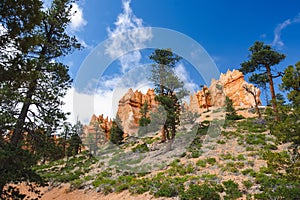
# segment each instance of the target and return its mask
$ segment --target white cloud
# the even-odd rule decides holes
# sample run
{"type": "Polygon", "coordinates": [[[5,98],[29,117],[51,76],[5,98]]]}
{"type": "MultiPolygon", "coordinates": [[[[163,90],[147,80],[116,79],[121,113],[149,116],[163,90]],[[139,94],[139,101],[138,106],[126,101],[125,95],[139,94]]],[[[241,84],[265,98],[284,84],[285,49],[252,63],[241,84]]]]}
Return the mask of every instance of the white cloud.
{"type": "Polygon", "coordinates": [[[77,121],[77,117],[83,124],[88,124],[93,114],[99,115],[102,114],[109,117],[109,118],[113,118],[114,117],[113,110],[113,91],[109,90],[103,91],[98,91],[93,94],[80,93],[75,90],[75,88],[70,88],[63,100],[66,104],[62,106],[63,111],[66,112],[70,112],[71,114],[68,118],[68,122],[74,123],[77,121]],[[76,103],[74,102],[78,102],[79,105],[75,105],[76,103]]]}
{"type": "Polygon", "coordinates": [[[198,88],[197,84],[192,81],[192,79],[191,79],[189,74],[185,67],[181,62],[180,64],[178,64],[175,68],[175,72],[177,76],[178,76],[180,80],[184,82],[184,86],[189,92],[193,92],[197,90],[198,88]]]}
{"type": "MultiPolygon", "coordinates": [[[[102,114],[110,118],[114,118],[116,113],[119,99],[127,92],[129,88],[141,90],[144,92],[150,87],[147,77],[150,70],[145,67],[141,67],[140,62],[142,56],[138,49],[145,47],[144,43],[152,38],[151,29],[139,29],[144,27],[142,19],[137,18],[133,13],[130,7],[130,0],[123,0],[123,12],[120,13],[115,23],[115,28],[113,29],[108,28],[109,45],[106,46],[106,54],[114,59],[119,58],[119,62],[121,66],[121,72],[108,76],[102,76],[100,80],[90,81],[93,85],[98,84],[98,90],[88,93],[80,93],[75,90],[75,88],[70,89],[64,100],[67,104],[62,107],[65,112],[71,112],[72,114],[69,118],[69,122],[75,122],[77,118],[84,123],[87,124],[93,114],[99,115],[102,114]],[[136,49],[136,51],[127,52],[130,49],[136,49]],[[76,101],[78,105],[73,105],[76,101]]],[[[72,19],[73,29],[76,30],[85,25],[84,20],[82,23],[83,16],[80,11],[78,16],[72,19]]],[[[75,6],[75,9],[81,8],[75,6]]]]}
{"type": "Polygon", "coordinates": [[[88,22],[84,19],[83,12],[82,8],[76,3],[72,3],[71,6],[72,4],[72,10],[71,8],[72,16],[70,26],[71,30],[74,31],[80,31],[82,27],[84,27],[87,23],[88,22]]]}
{"type": "Polygon", "coordinates": [[[274,33],[274,38],[272,44],[272,46],[276,46],[280,48],[282,48],[284,46],[284,42],[281,39],[281,34],[282,30],[289,26],[293,24],[298,23],[300,22],[300,12],[297,16],[292,19],[288,19],[286,20],[282,23],[278,24],[279,25],[275,28],[274,33]]]}
{"type": "Polygon", "coordinates": [[[145,47],[144,43],[152,38],[151,28],[145,29],[140,28],[144,28],[142,19],[136,17],[133,12],[130,6],[130,0],[122,0],[123,7],[123,11],[118,17],[115,23],[115,29],[113,30],[109,28],[107,29],[109,38],[109,44],[106,48],[106,52],[110,57],[114,58],[122,56],[120,59],[120,63],[122,67],[122,71],[123,73],[133,67],[137,66],[140,63],[141,55],[139,51],[128,52],[132,49],[140,49],[145,47]]]}

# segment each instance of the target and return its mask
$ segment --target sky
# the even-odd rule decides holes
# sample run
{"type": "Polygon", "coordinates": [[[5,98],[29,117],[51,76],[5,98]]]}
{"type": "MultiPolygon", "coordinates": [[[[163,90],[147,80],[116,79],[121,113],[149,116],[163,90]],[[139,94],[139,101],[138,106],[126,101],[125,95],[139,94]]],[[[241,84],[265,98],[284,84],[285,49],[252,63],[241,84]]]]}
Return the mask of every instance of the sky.
{"type": "MultiPolygon", "coordinates": [[[[201,0],[86,0],[80,0],[73,4],[73,10],[76,11],[68,28],[69,33],[75,35],[84,47],[82,51],[77,51],[60,60],[70,66],[70,74],[74,81],[73,85],[64,100],[66,104],[63,109],[72,113],[69,120],[73,121],[78,118],[86,124],[89,120],[92,114],[114,117],[119,99],[130,87],[144,91],[152,85],[146,79],[149,74],[149,55],[154,51],[153,47],[160,47],[167,48],[171,46],[184,58],[175,69],[175,70],[190,92],[197,90],[200,84],[205,83],[209,84],[209,79],[220,72],[225,74],[227,70],[239,69],[241,63],[247,60],[249,55],[249,47],[256,41],[262,41],[270,45],[276,50],[286,55],[286,59],[274,68],[279,71],[290,65],[293,65],[300,60],[300,1],[296,0],[283,1],[277,0],[246,0],[242,1],[234,0],[223,1],[219,0],[205,1],[201,0]],[[202,59],[193,58],[193,54],[196,58],[198,54],[202,59]]],[[[51,0],[44,0],[46,6],[50,4],[51,0]]]]}

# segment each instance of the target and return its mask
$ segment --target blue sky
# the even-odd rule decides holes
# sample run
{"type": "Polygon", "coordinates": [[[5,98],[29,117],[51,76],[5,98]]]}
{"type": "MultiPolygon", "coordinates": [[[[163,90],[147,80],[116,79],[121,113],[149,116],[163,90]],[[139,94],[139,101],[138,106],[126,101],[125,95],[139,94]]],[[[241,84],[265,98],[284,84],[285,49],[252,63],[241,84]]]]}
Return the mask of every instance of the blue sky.
{"type": "MultiPolygon", "coordinates": [[[[287,55],[286,59],[277,67],[278,71],[289,65],[293,65],[300,60],[300,2],[296,0],[283,1],[275,0],[260,1],[256,0],[241,1],[235,0],[221,1],[213,0],[209,1],[195,0],[134,0],[130,1],[112,0],[84,0],[76,2],[75,7],[77,11],[76,16],[72,20],[73,26],[70,27],[70,32],[76,35],[85,46],[85,50],[75,52],[62,60],[70,66],[70,74],[75,80],[78,75],[78,71],[86,58],[96,46],[118,32],[143,27],[158,27],[165,28],[179,32],[193,39],[204,48],[214,61],[219,71],[223,73],[230,69],[238,69],[243,61],[247,60],[248,49],[257,39],[273,46],[277,50],[287,55]],[[132,25],[126,25],[126,16],[132,25]],[[125,10],[124,5],[130,6],[125,10]]],[[[128,61],[128,55],[125,61],[115,60],[106,71],[103,77],[99,77],[100,82],[96,83],[98,90],[93,96],[95,100],[93,109],[95,114],[103,114],[113,117],[111,99],[116,82],[122,78],[133,66],[147,62],[147,57],[150,51],[141,50],[139,55],[131,56],[139,59],[128,61]]],[[[178,68],[179,73],[186,75],[186,82],[195,85],[190,87],[197,87],[199,81],[190,70],[188,62],[183,62],[182,69],[178,68]]],[[[76,115],[81,115],[84,122],[90,113],[84,114],[77,110],[76,115]]],[[[72,97],[67,97],[67,105],[72,97]]],[[[73,108],[68,106],[69,110],[73,108]]]]}

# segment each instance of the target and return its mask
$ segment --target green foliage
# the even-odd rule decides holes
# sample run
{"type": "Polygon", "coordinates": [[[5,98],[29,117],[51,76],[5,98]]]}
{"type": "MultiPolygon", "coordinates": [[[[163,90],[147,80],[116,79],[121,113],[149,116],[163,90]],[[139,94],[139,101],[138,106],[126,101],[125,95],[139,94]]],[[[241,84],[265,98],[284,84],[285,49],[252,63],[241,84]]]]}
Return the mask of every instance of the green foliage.
{"type": "Polygon", "coordinates": [[[261,123],[259,120],[248,118],[249,119],[242,120],[237,123],[238,131],[246,131],[250,133],[260,133],[264,132],[268,130],[268,127],[266,126],[266,122],[261,123]]]}
{"type": "Polygon", "coordinates": [[[133,153],[134,152],[141,153],[149,152],[149,148],[148,148],[147,144],[143,143],[144,144],[138,144],[136,147],[132,148],[133,153]]]}
{"type": "Polygon", "coordinates": [[[196,164],[198,166],[202,167],[206,167],[207,163],[206,160],[198,160],[196,164]]]}
{"type": "Polygon", "coordinates": [[[11,182],[17,183],[22,181],[29,182],[36,182],[38,186],[45,183],[40,176],[30,169],[37,162],[36,157],[27,150],[22,149],[18,147],[15,147],[1,140],[0,141],[0,170],[1,174],[0,179],[0,192],[1,190],[0,197],[2,199],[8,199],[10,198],[15,199],[22,196],[18,188],[12,187],[3,190],[4,185],[11,182]]]}
{"type": "Polygon", "coordinates": [[[262,192],[258,194],[253,195],[257,199],[297,199],[300,195],[300,189],[299,191],[300,184],[299,179],[294,179],[290,180],[286,177],[284,175],[280,175],[270,176],[263,174],[258,174],[256,178],[256,182],[260,184],[260,189],[262,192]]]}
{"type": "Polygon", "coordinates": [[[248,189],[249,189],[253,186],[253,182],[250,181],[250,180],[246,180],[242,182],[244,186],[248,189]]]}
{"type": "Polygon", "coordinates": [[[139,121],[139,127],[138,134],[141,136],[147,133],[148,132],[148,128],[147,125],[150,124],[151,121],[149,116],[148,115],[149,110],[148,105],[148,101],[146,100],[142,106],[140,110],[141,117],[139,121]]]}
{"type": "Polygon", "coordinates": [[[112,125],[110,132],[110,140],[113,144],[120,145],[122,142],[123,138],[123,134],[124,134],[122,130],[119,126],[122,124],[120,123],[116,123],[118,122],[114,121],[113,120],[112,125]]]}
{"type": "MultiPolygon", "coordinates": [[[[252,76],[248,79],[255,83],[262,86],[266,85],[267,81],[269,84],[272,100],[272,104],[275,114],[275,118],[277,122],[279,119],[277,114],[276,97],[273,81],[273,78],[276,77],[272,72],[272,71],[271,67],[278,64],[284,59],[285,59],[285,55],[275,51],[270,45],[266,45],[262,42],[256,41],[249,49],[251,53],[249,57],[250,57],[248,61],[246,61],[241,64],[241,68],[239,70],[244,74],[252,73],[252,76]]],[[[282,73],[278,73],[277,77],[279,77],[282,73]]]]}
{"type": "Polygon", "coordinates": [[[152,69],[152,75],[150,79],[153,83],[155,87],[155,90],[158,95],[155,97],[156,99],[164,109],[166,113],[166,120],[163,125],[162,136],[162,141],[174,139],[176,132],[177,127],[180,122],[180,117],[179,119],[181,108],[180,103],[180,99],[181,99],[188,94],[183,88],[183,83],[175,74],[173,69],[177,63],[181,58],[173,53],[170,49],[157,49],[148,57],[155,62],[152,69]]]}
{"type": "Polygon", "coordinates": [[[242,119],[244,118],[240,115],[237,115],[236,111],[233,105],[233,101],[228,97],[226,96],[225,102],[226,110],[226,119],[229,120],[237,120],[242,119]]]}
{"type": "MultiPolygon", "coordinates": [[[[11,1],[5,0],[0,2],[0,13],[1,23],[5,30],[0,37],[0,66],[0,101],[1,105],[0,126],[0,133],[1,141],[4,134],[9,130],[13,131],[10,140],[11,145],[17,148],[1,148],[4,156],[11,153],[16,155],[19,153],[23,158],[15,158],[14,165],[7,168],[11,161],[7,160],[1,160],[2,165],[0,177],[4,177],[6,173],[10,176],[0,183],[0,193],[2,194],[6,191],[2,191],[4,184],[13,181],[17,183],[35,176],[34,174],[28,174],[30,165],[25,164],[32,161],[32,156],[19,150],[23,144],[23,133],[27,132],[30,139],[38,137],[35,141],[31,141],[32,147],[36,150],[35,154],[44,159],[49,159],[55,154],[46,151],[53,147],[53,143],[49,137],[53,133],[58,129],[61,124],[66,118],[66,114],[61,110],[62,100],[67,90],[71,85],[71,79],[68,73],[68,66],[61,63],[59,58],[69,54],[74,50],[80,47],[75,37],[69,35],[66,30],[72,16],[71,9],[72,0],[54,0],[50,9],[42,9],[42,2],[38,0],[18,1],[11,1]],[[6,51],[9,47],[13,51],[6,51]]],[[[2,159],[9,159],[9,157],[3,156],[2,159]]],[[[58,150],[55,148],[54,153],[58,150]]]]}
{"type": "Polygon", "coordinates": [[[182,200],[193,200],[197,199],[206,200],[217,200],[221,199],[219,194],[217,192],[215,187],[210,185],[206,183],[205,183],[201,185],[194,184],[190,184],[189,188],[180,196],[182,200]]]}
{"type": "Polygon", "coordinates": [[[247,144],[256,145],[265,145],[266,143],[266,135],[264,134],[247,134],[245,140],[245,141],[247,144]]]}
{"type": "Polygon", "coordinates": [[[288,99],[292,102],[291,105],[281,105],[278,107],[280,120],[277,124],[272,119],[273,111],[269,110],[268,120],[268,124],[270,128],[272,135],[276,136],[279,141],[284,143],[291,142],[290,148],[292,155],[293,153],[293,158],[294,162],[299,162],[300,154],[299,156],[300,138],[300,124],[298,123],[300,119],[300,87],[299,83],[300,79],[300,63],[296,63],[296,67],[290,66],[285,70],[285,73],[282,79],[282,83],[281,88],[288,92],[288,99]]]}
{"type": "Polygon", "coordinates": [[[232,154],[228,153],[224,154],[221,154],[220,157],[224,160],[235,160],[235,158],[232,154]]]}
{"type": "Polygon", "coordinates": [[[294,68],[294,66],[289,66],[285,69],[284,74],[284,75],[282,78],[282,84],[280,85],[282,89],[289,92],[288,97],[289,100],[293,102],[293,106],[295,107],[299,107],[300,103],[300,87],[299,83],[300,79],[300,62],[297,62],[294,68]]]}
{"type": "Polygon", "coordinates": [[[227,200],[236,199],[242,196],[242,194],[239,190],[238,188],[238,184],[231,180],[227,180],[229,181],[223,181],[223,183],[225,190],[226,196],[224,196],[224,199],[227,200]]]}

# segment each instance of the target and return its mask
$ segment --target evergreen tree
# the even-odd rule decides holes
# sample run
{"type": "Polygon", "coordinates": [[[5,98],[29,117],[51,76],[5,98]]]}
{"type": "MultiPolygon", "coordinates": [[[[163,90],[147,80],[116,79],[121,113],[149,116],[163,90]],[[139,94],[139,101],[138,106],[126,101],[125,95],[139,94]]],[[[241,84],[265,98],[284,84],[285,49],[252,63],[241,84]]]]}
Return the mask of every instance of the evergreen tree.
{"type": "Polygon", "coordinates": [[[251,53],[250,55],[250,59],[247,61],[242,63],[241,66],[240,71],[244,74],[253,73],[252,78],[251,76],[250,80],[255,80],[255,82],[267,83],[266,82],[266,77],[267,75],[272,101],[272,106],[274,110],[275,114],[275,118],[277,122],[279,120],[276,103],[276,97],[273,80],[275,78],[281,76],[280,72],[276,75],[273,74],[271,67],[278,64],[285,58],[284,54],[279,53],[272,49],[270,45],[266,45],[262,42],[260,42],[256,41],[253,46],[252,45],[249,49],[251,53]]]}
{"type": "Polygon", "coordinates": [[[283,84],[282,82],[281,88],[289,92],[288,97],[289,100],[293,102],[293,106],[295,107],[299,107],[300,105],[300,62],[297,62],[294,68],[294,66],[289,66],[285,69],[283,78],[282,79],[283,84]]]}
{"type": "Polygon", "coordinates": [[[63,130],[60,135],[60,142],[62,146],[63,152],[63,157],[67,155],[67,149],[68,143],[67,143],[72,134],[72,125],[68,122],[64,122],[63,126],[63,130]]]}
{"type": "Polygon", "coordinates": [[[118,116],[117,119],[113,120],[112,125],[110,132],[110,140],[113,144],[120,145],[122,142],[124,133],[122,129],[118,126],[121,126],[121,122],[119,118],[118,120],[118,116]]]}
{"type": "MultiPolygon", "coordinates": [[[[37,7],[31,8],[35,11],[37,18],[28,18],[28,25],[33,28],[29,30],[23,30],[24,23],[10,23],[11,16],[3,15],[4,27],[7,27],[8,37],[13,37],[12,42],[14,53],[13,55],[2,51],[0,56],[7,58],[0,61],[2,66],[0,72],[5,76],[1,76],[1,108],[5,116],[0,118],[2,128],[13,130],[13,134],[11,138],[11,144],[17,146],[22,140],[22,133],[30,130],[51,128],[53,133],[58,127],[61,121],[66,119],[65,115],[60,108],[63,103],[61,99],[65,95],[67,90],[70,86],[71,80],[68,74],[68,67],[57,60],[62,56],[69,54],[75,49],[80,47],[75,38],[70,36],[65,32],[71,18],[71,4],[70,0],[54,0],[51,7],[47,10],[43,10],[41,4],[35,3],[37,7]]],[[[8,6],[14,6],[14,1],[5,1],[0,7],[4,9],[8,6]]],[[[33,2],[29,1],[20,5],[26,7],[33,2]]],[[[18,8],[10,8],[12,14],[17,11],[18,8]]],[[[1,10],[1,13],[6,12],[1,10]]]]}
{"type": "Polygon", "coordinates": [[[156,99],[164,109],[167,115],[165,123],[162,129],[162,142],[164,142],[168,139],[169,140],[173,140],[175,136],[177,127],[180,122],[180,118],[179,120],[181,106],[180,105],[180,100],[188,94],[183,88],[183,82],[176,76],[174,72],[174,68],[176,64],[181,58],[173,53],[170,49],[157,49],[148,57],[156,63],[153,64],[151,80],[154,84],[156,93],[157,93],[156,99]]]}
{"type": "Polygon", "coordinates": [[[272,119],[272,112],[270,113],[271,115],[269,122],[270,129],[272,134],[276,136],[281,142],[290,142],[291,155],[293,156],[293,160],[296,168],[297,163],[300,164],[299,158],[300,158],[299,152],[300,142],[300,123],[299,125],[300,117],[300,62],[298,62],[295,67],[293,66],[289,66],[285,69],[281,87],[283,90],[288,92],[288,98],[292,103],[289,105],[283,105],[285,104],[279,106],[280,121],[275,123],[272,119]]]}
{"type": "MultiPolygon", "coordinates": [[[[49,9],[42,9],[42,1],[38,0],[19,1],[13,0],[4,0],[0,2],[0,19],[3,30],[0,36],[0,101],[1,105],[0,126],[1,139],[7,132],[7,130],[12,130],[12,136],[8,140],[1,140],[1,144],[0,171],[0,190],[1,198],[6,199],[7,191],[2,191],[5,183],[23,181],[34,181],[35,174],[29,169],[36,161],[37,157],[30,154],[28,150],[23,150],[22,145],[24,144],[23,135],[26,131],[33,138],[40,137],[40,141],[50,141],[48,136],[55,132],[58,128],[62,121],[66,119],[65,114],[61,109],[62,102],[62,98],[71,84],[71,80],[68,74],[68,67],[59,61],[59,58],[70,53],[75,49],[80,48],[75,37],[72,37],[67,34],[66,29],[71,19],[71,0],[53,0],[52,5],[49,9]],[[47,135],[43,135],[46,131],[47,135]]],[[[41,146],[35,149],[37,150],[45,148],[41,146]]]]}
{"type": "Polygon", "coordinates": [[[80,137],[83,133],[83,125],[78,119],[74,126],[73,124],[71,137],[69,141],[68,155],[69,154],[73,155],[73,156],[78,154],[79,153],[80,153],[82,145],[82,141],[80,137]]]}
{"type": "Polygon", "coordinates": [[[148,105],[148,101],[146,100],[140,110],[141,117],[139,121],[139,129],[138,131],[139,135],[142,135],[148,132],[148,130],[147,125],[150,124],[151,121],[149,116],[148,115],[149,110],[148,105]]]}
{"type": "Polygon", "coordinates": [[[225,100],[226,112],[226,119],[231,120],[238,120],[244,118],[240,115],[237,115],[237,113],[233,105],[233,102],[227,95],[225,100]]]}

